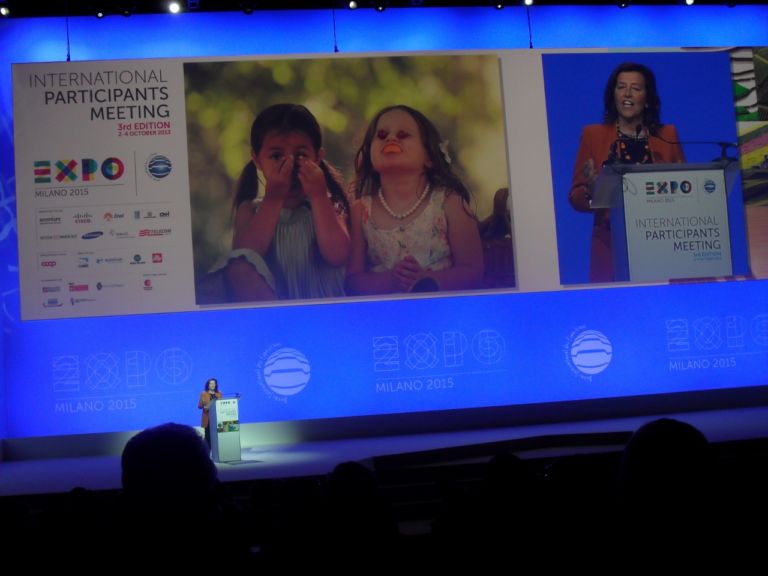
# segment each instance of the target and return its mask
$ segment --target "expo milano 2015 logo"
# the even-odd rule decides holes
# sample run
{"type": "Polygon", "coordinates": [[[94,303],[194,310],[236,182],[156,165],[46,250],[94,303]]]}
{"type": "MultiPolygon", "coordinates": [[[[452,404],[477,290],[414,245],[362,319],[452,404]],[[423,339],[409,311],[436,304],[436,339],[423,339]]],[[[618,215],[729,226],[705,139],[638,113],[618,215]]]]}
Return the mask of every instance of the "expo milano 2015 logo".
{"type": "Polygon", "coordinates": [[[310,364],[305,355],[298,350],[278,344],[270,346],[261,356],[257,368],[257,381],[266,394],[273,399],[287,404],[288,397],[297,395],[305,389],[310,379],[311,373],[310,364]]]}
{"type": "Polygon", "coordinates": [[[612,359],[613,349],[611,342],[604,334],[596,330],[588,329],[583,325],[573,330],[569,336],[564,349],[566,363],[576,375],[588,380],[607,369],[612,359]]]}

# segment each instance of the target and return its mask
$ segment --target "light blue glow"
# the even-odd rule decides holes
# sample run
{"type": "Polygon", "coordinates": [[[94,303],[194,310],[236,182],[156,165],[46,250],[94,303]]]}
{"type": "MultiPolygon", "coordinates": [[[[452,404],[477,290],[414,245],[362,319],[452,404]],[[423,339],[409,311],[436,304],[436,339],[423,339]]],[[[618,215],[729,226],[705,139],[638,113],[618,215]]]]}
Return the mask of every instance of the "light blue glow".
{"type": "MultiPolygon", "coordinates": [[[[309,419],[588,399],[765,385],[768,348],[768,301],[765,282],[531,294],[484,295],[399,302],[361,303],[23,323],[19,322],[16,241],[14,234],[0,242],[0,289],[3,295],[4,360],[0,396],[0,436],[13,437],[134,430],[166,420],[197,423],[196,399],[205,379],[216,374],[226,392],[241,391],[244,422],[309,419]],[[298,348],[308,359],[312,376],[304,392],[288,400],[271,396],[260,381],[265,356],[279,346],[298,348]],[[612,361],[605,371],[588,379],[568,364],[569,341],[584,328],[602,332],[612,343],[612,361]],[[688,355],[700,362],[724,362],[723,370],[690,368],[688,355]]],[[[525,49],[529,44],[528,15],[523,8],[471,9],[336,10],[336,41],[331,11],[167,15],[96,18],[0,19],[0,183],[5,204],[12,207],[13,189],[11,63],[33,62],[104,59],[302,54],[345,54],[388,51],[525,49]]],[[[676,7],[532,7],[530,14],[533,48],[577,48],[768,45],[768,6],[676,7]]]]}

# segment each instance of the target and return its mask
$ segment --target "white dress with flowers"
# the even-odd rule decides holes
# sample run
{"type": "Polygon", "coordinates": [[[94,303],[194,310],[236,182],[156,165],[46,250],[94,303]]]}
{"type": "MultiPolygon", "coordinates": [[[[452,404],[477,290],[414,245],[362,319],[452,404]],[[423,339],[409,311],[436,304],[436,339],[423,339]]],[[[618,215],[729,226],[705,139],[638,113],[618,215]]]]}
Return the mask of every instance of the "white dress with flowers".
{"type": "Polygon", "coordinates": [[[367,257],[366,270],[376,272],[390,270],[407,255],[412,255],[425,270],[435,271],[452,267],[452,257],[448,237],[448,227],[444,207],[447,193],[445,189],[435,189],[431,194],[423,211],[413,220],[390,229],[379,228],[371,217],[372,196],[362,197],[362,226],[367,245],[367,257]]]}

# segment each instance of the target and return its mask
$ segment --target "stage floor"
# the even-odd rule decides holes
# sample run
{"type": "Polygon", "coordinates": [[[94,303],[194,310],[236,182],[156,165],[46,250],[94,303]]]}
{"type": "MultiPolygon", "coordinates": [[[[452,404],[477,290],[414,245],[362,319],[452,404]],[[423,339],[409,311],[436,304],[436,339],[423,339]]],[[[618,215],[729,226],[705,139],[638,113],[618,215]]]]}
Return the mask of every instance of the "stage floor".
{"type": "MultiPolygon", "coordinates": [[[[347,461],[358,461],[372,465],[375,458],[411,454],[408,460],[412,466],[422,461],[447,463],[471,454],[476,459],[484,458],[482,450],[451,452],[450,448],[468,447],[489,444],[491,449],[500,447],[498,443],[513,442],[516,454],[522,458],[622,449],[623,445],[606,443],[604,438],[621,437],[620,433],[630,433],[646,422],[664,416],[675,418],[691,423],[702,431],[711,442],[722,442],[768,438],[768,407],[751,407],[739,409],[682,413],[631,418],[459,431],[431,434],[407,435],[293,443],[277,445],[242,444],[242,461],[217,464],[220,479],[225,482],[324,475],[330,473],[337,464],[347,461]],[[599,445],[590,441],[600,435],[605,435],[599,445]],[[426,456],[432,451],[442,451],[437,455],[426,456]]],[[[0,496],[60,493],[79,487],[95,490],[113,490],[121,487],[120,456],[99,456],[101,457],[54,458],[0,462],[0,496]]]]}

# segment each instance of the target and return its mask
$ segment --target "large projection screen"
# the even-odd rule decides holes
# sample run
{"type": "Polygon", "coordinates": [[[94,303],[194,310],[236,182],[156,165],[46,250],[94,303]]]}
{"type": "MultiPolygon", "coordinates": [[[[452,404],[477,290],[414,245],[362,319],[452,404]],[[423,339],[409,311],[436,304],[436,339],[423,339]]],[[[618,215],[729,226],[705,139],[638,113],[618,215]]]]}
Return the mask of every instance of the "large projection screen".
{"type": "Polygon", "coordinates": [[[676,126],[688,162],[707,162],[720,153],[719,142],[750,142],[750,161],[759,157],[765,121],[738,113],[733,91],[747,55],[757,62],[758,48],[732,50],[499,50],[298,56],[150,59],[17,64],[13,66],[15,175],[21,311],[5,344],[4,382],[19,382],[7,399],[6,438],[135,430],[164,421],[196,422],[195,398],[207,377],[216,376],[226,392],[240,392],[242,422],[332,419],[565,403],[760,388],[768,375],[768,307],[762,211],[766,192],[742,157],[742,173],[727,197],[734,273],[728,277],[682,282],[589,284],[588,276],[591,215],[575,212],[567,199],[582,127],[602,121],[602,89],[611,70],[622,61],[642,61],[657,73],[663,120],[676,126]],[[511,273],[503,283],[459,292],[204,304],[195,299],[199,279],[231,247],[231,192],[248,155],[248,128],[258,110],[285,99],[307,105],[319,119],[331,158],[349,180],[353,174],[353,155],[370,118],[383,106],[402,102],[422,111],[438,125],[456,168],[473,189],[473,207],[480,221],[491,215],[496,189],[509,187],[511,273]],[[686,89],[707,74],[709,91],[686,89]],[[465,82],[451,84],[458,73],[465,82]]]}

